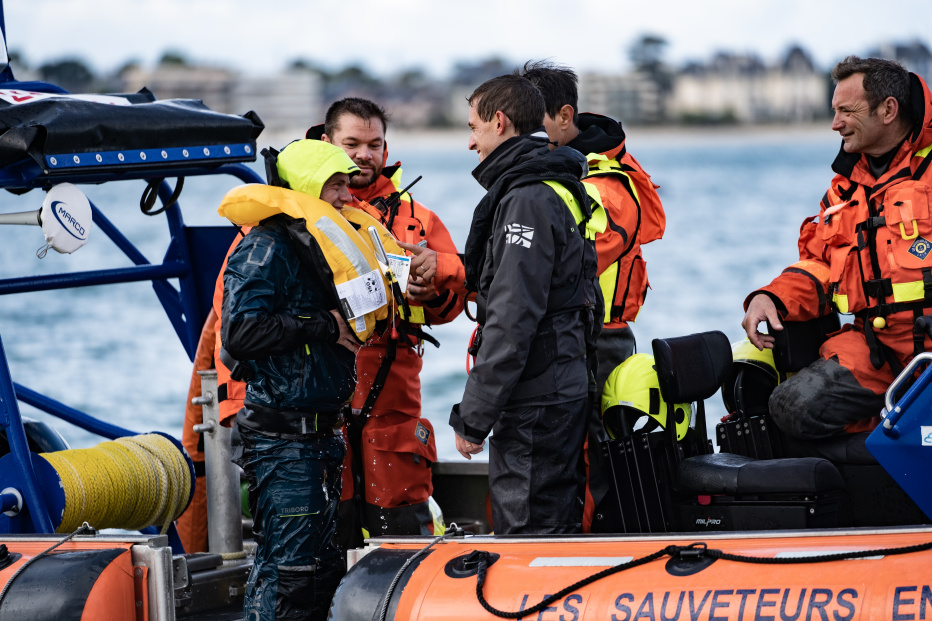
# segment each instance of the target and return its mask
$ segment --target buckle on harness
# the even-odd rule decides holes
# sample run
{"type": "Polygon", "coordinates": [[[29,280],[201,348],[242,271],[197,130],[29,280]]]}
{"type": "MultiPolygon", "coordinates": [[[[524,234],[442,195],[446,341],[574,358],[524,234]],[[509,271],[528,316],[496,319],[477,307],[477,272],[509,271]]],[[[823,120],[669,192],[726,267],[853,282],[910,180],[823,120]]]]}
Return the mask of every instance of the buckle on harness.
{"type": "Polygon", "coordinates": [[[891,297],[893,294],[892,280],[888,278],[868,280],[864,282],[864,290],[867,295],[876,299],[891,297]]]}
{"type": "Polygon", "coordinates": [[[914,218],[912,221],[912,234],[908,236],[905,231],[904,223],[900,221],[899,225],[901,236],[903,240],[910,240],[914,239],[918,237],[918,229],[917,222],[914,218]]]}
{"type": "Polygon", "coordinates": [[[886,221],[884,216],[875,216],[868,218],[863,222],[856,225],[856,232],[858,232],[880,228],[886,226],[886,221]]]}

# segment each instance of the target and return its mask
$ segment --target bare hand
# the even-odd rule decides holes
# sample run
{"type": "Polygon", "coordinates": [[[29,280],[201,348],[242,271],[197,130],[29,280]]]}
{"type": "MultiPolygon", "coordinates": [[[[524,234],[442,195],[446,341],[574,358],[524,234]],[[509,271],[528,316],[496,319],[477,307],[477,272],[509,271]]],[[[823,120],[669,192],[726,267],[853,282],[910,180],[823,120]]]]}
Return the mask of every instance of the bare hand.
{"type": "Polygon", "coordinates": [[[340,332],[337,344],[342,346],[354,353],[356,353],[360,346],[357,340],[338,310],[329,311],[333,314],[337,321],[340,332]]]}
{"type": "Polygon", "coordinates": [[[436,274],[437,268],[437,263],[436,252],[425,247],[398,242],[402,248],[412,253],[412,258],[409,276],[409,282],[418,279],[422,279],[423,283],[430,284],[436,274]]]}
{"type": "Polygon", "coordinates": [[[484,441],[479,444],[474,444],[466,440],[457,434],[455,434],[455,445],[458,452],[468,460],[471,460],[471,456],[482,452],[485,443],[484,441]]]}
{"type": "Polygon", "coordinates": [[[407,284],[407,293],[408,299],[421,303],[432,300],[438,297],[434,287],[426,282],[422,278],[409,276],[409,280],[407,284]]]}
{"type": "Polygon", "coordinates": [[[759,324],[764,321],[768,321],[773,330],[783,330],[778,312],[773,301],[768,295],[758,294],[751,299],[745,316],[741,323],[751,343],[761,351],[765,348],[773,349],[775,337],[758,331],[759,324]]]}

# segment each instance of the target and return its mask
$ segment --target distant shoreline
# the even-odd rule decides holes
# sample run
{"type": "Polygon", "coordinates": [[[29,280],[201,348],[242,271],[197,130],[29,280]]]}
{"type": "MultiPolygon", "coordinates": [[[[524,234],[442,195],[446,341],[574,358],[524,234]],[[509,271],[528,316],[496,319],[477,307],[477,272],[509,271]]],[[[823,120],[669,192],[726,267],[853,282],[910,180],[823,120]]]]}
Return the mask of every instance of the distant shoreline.
{"type": "MultiPolygon", "coordinates": [[[[830,120],[809,123],[782,125],[771,124],[763,125],[705,126],[631,126],[625,128],[628,140],[634,143],[666,143],[678,141],[692,143],[713,140],[720,143],[734,140],[744,142],[750,139],[757,139],[782,143],[798,141],[805,142],[838,140],[837,134],[830,129],[830,120]]],[[[424,148],[443,149],[461,147],[465,149],[469,133],[464,124],[464,128],[426,129],[389,128],[388,142],[393,149],[424,148]]],[[[258,139],[259,147],[272,146],[280,149],[292,140],[302,137],[307,128],[296,128],[292,130],[266,131],[258,139]]]]}

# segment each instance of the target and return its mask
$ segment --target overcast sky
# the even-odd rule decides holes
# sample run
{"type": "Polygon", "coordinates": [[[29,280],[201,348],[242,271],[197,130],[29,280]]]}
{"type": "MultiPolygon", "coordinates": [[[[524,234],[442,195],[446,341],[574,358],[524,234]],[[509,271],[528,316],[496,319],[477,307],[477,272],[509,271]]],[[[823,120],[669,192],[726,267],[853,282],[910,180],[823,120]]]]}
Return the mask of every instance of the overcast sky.
{"type": "Polygon", "coordinates": [[[689,60],[706,60],[716,51],[757,52],[767,63],[779,59],[791,43],[800,44],[812,53],[817,64],[826,69],[848,53],[864,54],[873,46],[888,41],[932,40],[932,0],[542,0],[526,1],[502,0],[118,0],[4,0],[8,48],[21,53],[32,67],[70,55],[79,57],[101,72],[115,69],[132,59],[150,66],[167,50],[183,52],[190,60],[240,69],[250,74],[277,71],[296,58],[306,58],[333,70],[355,61],[381,76],[416,66],[439,78],[446,75],[455,62],[498,55],[513,63],[545,58],[586,70],[622,70],[628,67],[628,49],[641,33],[659,34],[669,42],[666,59],[676,65],[689,60]]]}

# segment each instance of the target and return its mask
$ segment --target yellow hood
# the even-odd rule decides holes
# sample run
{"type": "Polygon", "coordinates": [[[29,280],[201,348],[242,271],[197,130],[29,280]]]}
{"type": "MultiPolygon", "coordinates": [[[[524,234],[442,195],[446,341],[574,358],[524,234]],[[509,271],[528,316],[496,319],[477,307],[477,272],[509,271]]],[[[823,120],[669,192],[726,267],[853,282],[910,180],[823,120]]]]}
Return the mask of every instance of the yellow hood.
{"type": "Polygon", "coordinates": [[[295,141],[286,146],[277,157],[278,176],[292,189],[319,198],[323,186],[331,176],[338,173],[355,174],[359,172],[359,168],[340,147],[318,140],[303,139],[295,141]]]}

